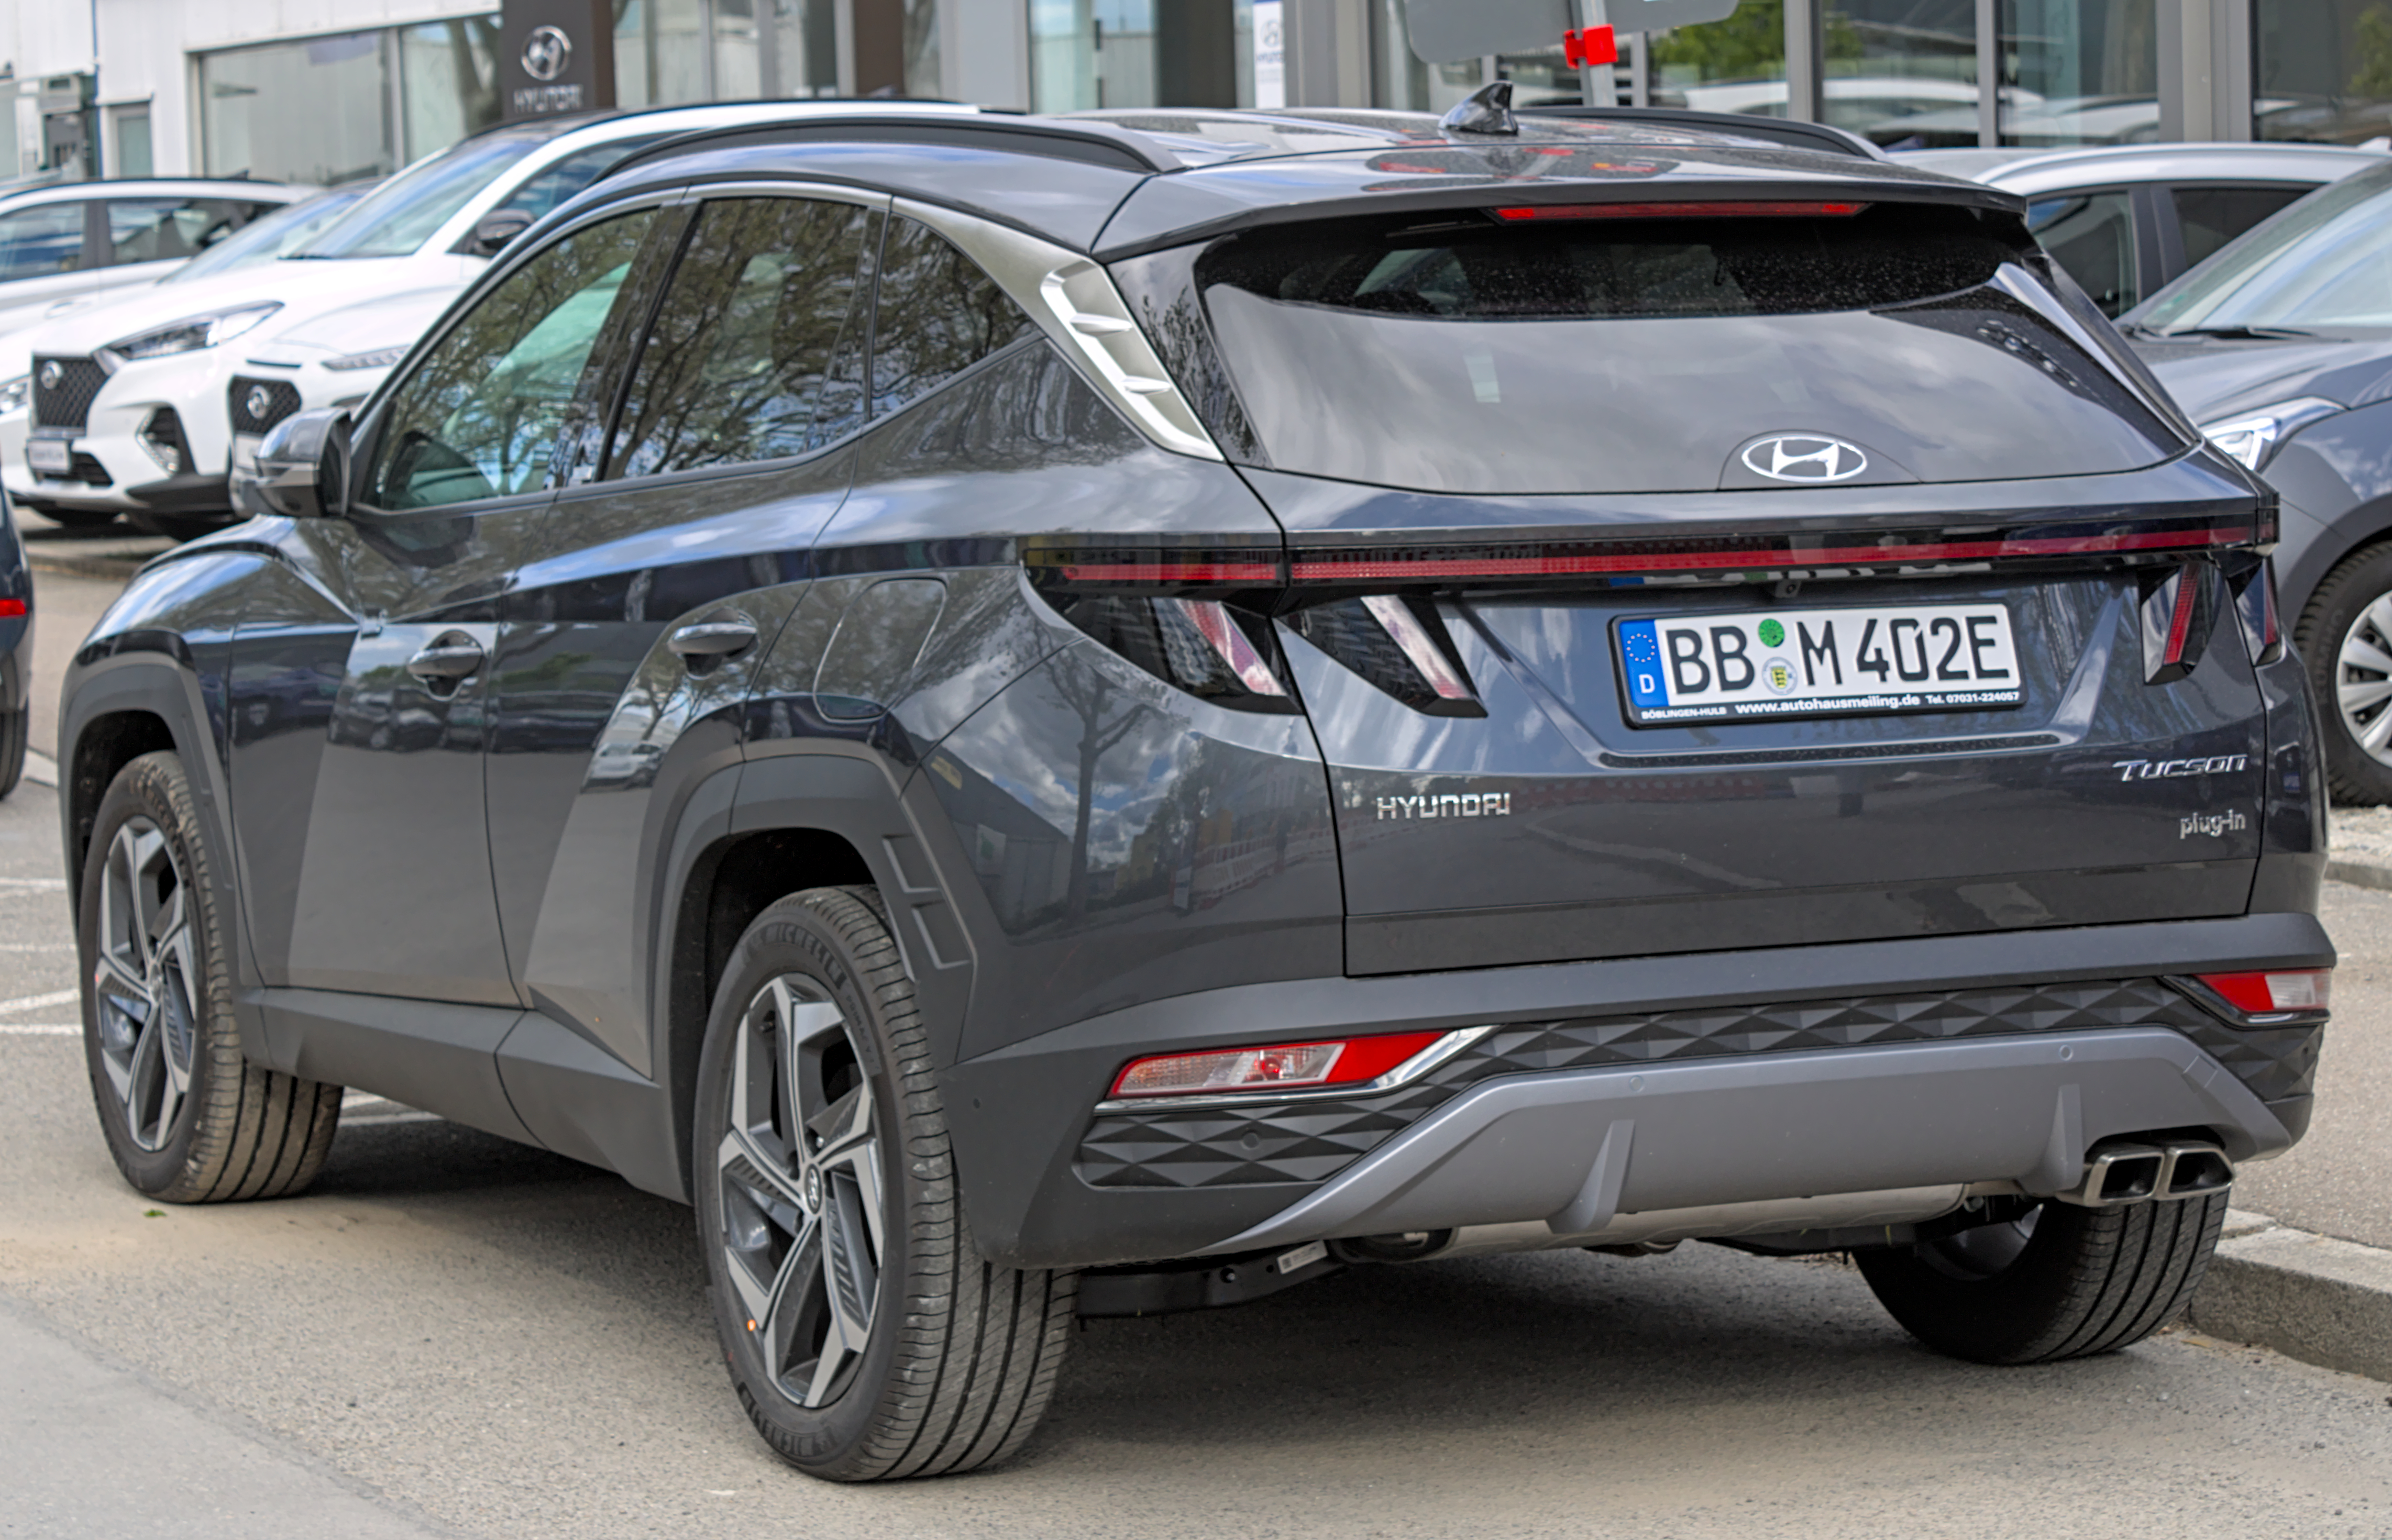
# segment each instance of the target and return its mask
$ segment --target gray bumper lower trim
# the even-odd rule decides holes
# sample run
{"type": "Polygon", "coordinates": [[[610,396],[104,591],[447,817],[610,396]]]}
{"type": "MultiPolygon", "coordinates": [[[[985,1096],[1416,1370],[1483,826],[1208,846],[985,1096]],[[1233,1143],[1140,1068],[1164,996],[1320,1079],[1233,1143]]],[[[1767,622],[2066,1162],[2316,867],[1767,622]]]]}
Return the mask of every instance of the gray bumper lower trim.
{"type": "Polygon", "coordinates": [[[2229,1070],[2174,1030],[2131,1029],[2071,1034],[2067,1041],[2006,1039],[1786,1055],[1494,1080],[1461,1095],[1289,1209],[1207,1249],[1223,1253],[1317,1239],[1541,1220],[1560,1235],[1600,1230],[1618,1214],[1840,1193],[2005,1180],[2046,1195],[2075,1181],[2092,1143],[2120,1134],[2181,1127],[2210,1127],[2238,1163],[2281,1152],[2294,1136],[2229,1070]]]}

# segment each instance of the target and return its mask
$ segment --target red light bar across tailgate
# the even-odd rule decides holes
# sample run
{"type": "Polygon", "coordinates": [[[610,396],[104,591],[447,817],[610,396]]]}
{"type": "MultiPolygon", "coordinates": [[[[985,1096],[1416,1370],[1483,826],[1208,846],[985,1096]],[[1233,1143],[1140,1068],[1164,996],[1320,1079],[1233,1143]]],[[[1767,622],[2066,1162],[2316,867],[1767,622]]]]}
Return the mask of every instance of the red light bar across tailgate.
{"type": "Polygon", "coordinates": [[[1492,210],[1498,219],[1509,223],[1632,218],[1806,217],[1850,217],[1866,211],[1870,203],[1855,201],[1684,201],[1554,204],[1501,207],[1492,210]]]}

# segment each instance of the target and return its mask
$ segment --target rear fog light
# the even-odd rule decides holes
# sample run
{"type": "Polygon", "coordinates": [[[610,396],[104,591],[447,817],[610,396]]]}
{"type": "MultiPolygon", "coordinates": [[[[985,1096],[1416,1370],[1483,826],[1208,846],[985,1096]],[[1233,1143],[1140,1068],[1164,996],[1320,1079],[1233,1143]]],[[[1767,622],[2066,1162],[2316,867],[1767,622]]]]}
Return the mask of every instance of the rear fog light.
{"type": "Polygon", "coordinates": [[[1344,1040],[1238,1048],[1149,1057],[1134,1061],[1120,1073],[1110,1094],[1112,1098],[1173,1096],[1232,1092],[1317,1088],[1372,1081],[1407,1062],[1448,1035],[1438,1030],[1344,1040]]]}
{"type": "Polygon", "coordinates": [[[2199,979],[2238,1009],[2249,1015],[2323,1011],[2329,1008],[2333,969],[2201,975],[2199,979]]]}

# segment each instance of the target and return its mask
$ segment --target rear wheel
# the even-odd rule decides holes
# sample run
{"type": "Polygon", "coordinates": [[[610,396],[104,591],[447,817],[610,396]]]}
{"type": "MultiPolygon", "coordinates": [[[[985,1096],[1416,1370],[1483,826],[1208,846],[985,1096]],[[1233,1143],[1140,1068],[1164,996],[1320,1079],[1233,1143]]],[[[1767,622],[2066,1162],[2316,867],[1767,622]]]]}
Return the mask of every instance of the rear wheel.
{"type": "Polygon", "coordinates": [[[2229,1195],[2219,1195],[2098,1210],[2049,1200],[2020,1220],[1981,1227],[1913,1246],[1860,1251],[1854,1257],[1866,1282],[1898,1323],[1927,1346],[1953,1357],[1995,1365],[2024,1365],[2087,1356],[2123,1349],[2145,1339],[2180,1314],[2205,1273],[2222,1227],[2229,1195]]]}
{"type": "Polygon", "coordinates": [[[175,754],[142,755],[121,771],[101,801],[83,870],[78,926],[88,1071],[107,1145],[127,1182],[149,1197],[176,1203],[285,1197],[304,1189],[319,1171],[338,1123],[342,1089],[260,1068],[244,1059],[232,1010],[229,932],[216,904],[188,779],[175,754]]]}
{"type": "Polygon", "coordinates": [[[2322,580],[2296,624],[2294,639],[2307,667],[2320,706],[2324,738],[2328,789],[2337,802],[2372,805],[2392,802],[2392,544],[2365,550],[2346,560],[2322,580]]]}
{"type": "Polygon", "coordinates": [[[20,779],[28,747],[30,732],[30,707],[9,712],[0,712],[0,798],[13,791],[20,779]]]}
{"type": "Polygon", "coordinates": [[[871,889],[823,888],[783,899],[766,910],[744,934],[719,984],[700,1067],[695,1155],[700,1238],[720,1335],[736,1391],[761,1436],[787,1463],[820,1478],[860,1481],[961,1472],[1008,1458],[1028,1439],[1052,1393],[1072,1317],[1077,1275],[996,1267],[977,1256],[958,1200],[949,1141],[911,985],[871,889]]]}

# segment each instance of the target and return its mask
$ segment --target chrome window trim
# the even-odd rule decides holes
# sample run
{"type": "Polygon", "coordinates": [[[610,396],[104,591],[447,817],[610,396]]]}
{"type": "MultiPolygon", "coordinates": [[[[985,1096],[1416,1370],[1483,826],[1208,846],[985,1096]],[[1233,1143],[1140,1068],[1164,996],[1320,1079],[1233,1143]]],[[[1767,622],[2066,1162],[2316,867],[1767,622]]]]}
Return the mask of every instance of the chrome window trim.
{"type": "Polygon", "coordinates": [[[1086,256],[1006,226],[946,207],[894,197],[891,212],[916,220],[952,241],[981,265],[1041,328],[1094,387],[1150,441],[1168,451],[1217,461],[1226,459],[1169,374],[1103,267],[1086,256]]]}
{"type": "MultiPolygon", "coordinates": [[[[1176,1095],[1162,1094],[1099,1101],[1092,1110],[1098,1116],[1149,1110],[1168,1110],[1241,1106],[1278,1106],[1373,1096],[1410,1084],[1498,1029],[1493,1023],[1451,1030],[1401,1064],[1374,1080],[1366,1082],[1278,1094],[1261,1090],[1202,1094],[1176,1095]]],[[[1182,1052],[1193,1054],[1208,1051],[1192,1047],[1182,1052]]]]}

